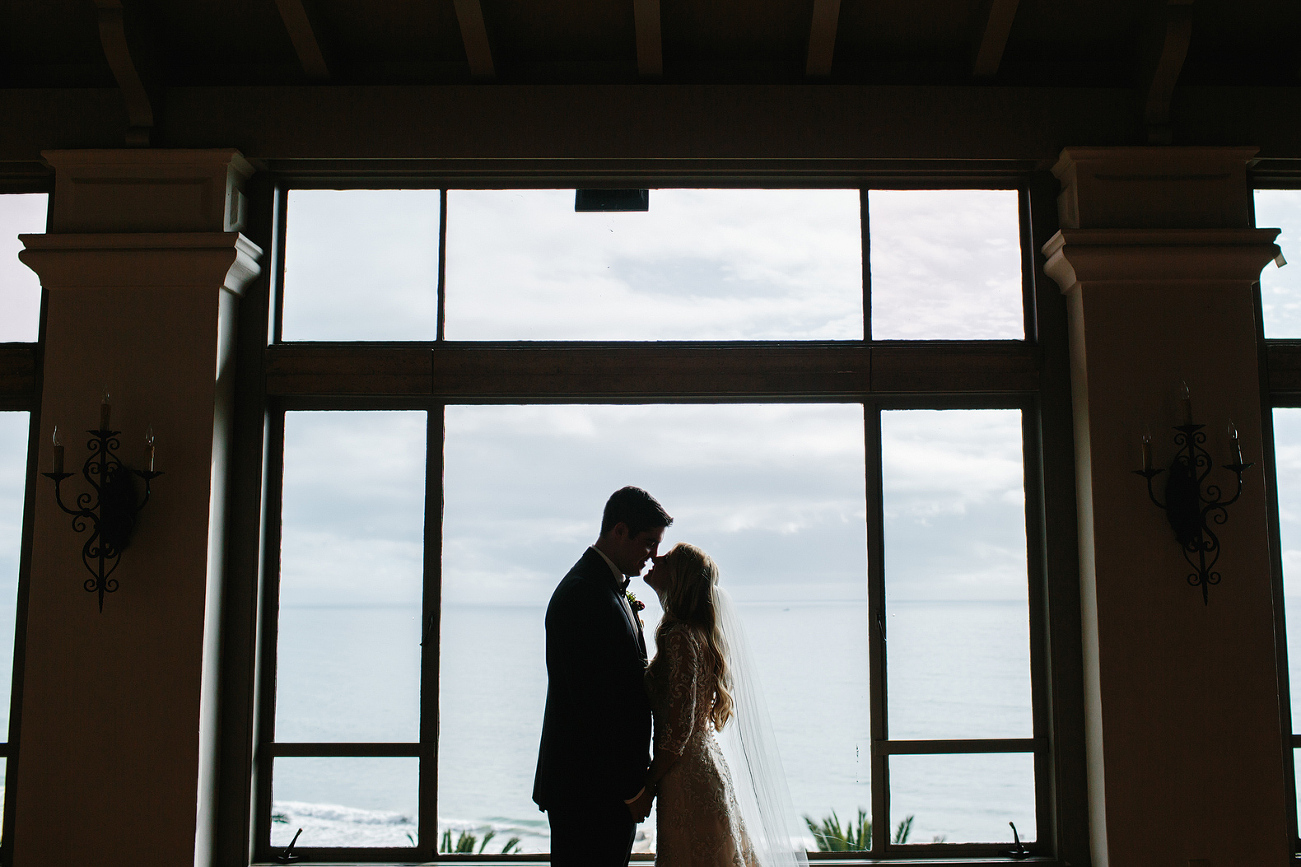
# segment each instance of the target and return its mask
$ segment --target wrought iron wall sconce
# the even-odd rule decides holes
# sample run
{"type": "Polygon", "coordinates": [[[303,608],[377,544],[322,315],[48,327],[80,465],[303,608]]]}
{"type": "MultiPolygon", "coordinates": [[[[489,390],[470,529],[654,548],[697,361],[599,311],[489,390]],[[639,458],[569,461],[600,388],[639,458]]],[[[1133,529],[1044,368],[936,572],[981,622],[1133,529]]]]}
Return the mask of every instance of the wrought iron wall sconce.
{"type": "Polygon", "coordinates": [[[1230,419],[1228,430],[1233,444],[1234,462],[1222,466],[1236,475],[1236,488],[1228,498],[1218,484],[1204,484],[1213,468],[1213,461],[1204,446],[1206,440],[1205,425],[1193,423],[1191,401],[1186,383],[1183,388],[1182,407],[1183,423],[1175,426],[1174,442],[1179,448],[1168,469],[1163,502],[1158,498],[1152,481],[1165,470],[1152,467],[1151,435],[1144,435],[1142,445],[1143,469],[1133,471],[1146,478],[1150,500],[1165,512],[1186,560],[1194,571],[1186,577],[1190,586],[1201,586],[1204,605],[1209,603],[1209,586],[1219,584],[1222,576],[1214,568],[1220,553],[1220,543],[1211,526],[1227,522],[1227,507],[1237,501],[1242,491],[1242,474],[1254,464],[1244,463],[1237,430],[1230,419]]]}
{"type": "Polygon", "coordinates": [[[152,480],[163,474],[154,469],[155,442],[151,428],[146,436],[147,470],[134,470],[123,464],[116,454],[120,446],[119,431],[112,430],[109,397],[106,393],[101,408],[99,430],[90,430],[87,446],[90,452],[82,467],[81,474],[94,490],[76,495],[75,508],[64,504],[61,493],[61,482],[75,474],[63,472],[64,450],[56,425],[53,435],[54,447],[53,471],[42,474],[55,482],[55,502],[66,513],[72,516],[72,527],[77,534],[90,530],[90,535],[82,546],[82,561],[91,575],[83,584],[85,591],[98,594],[99,609],[102,614],[105,594],[115,592],[120,584],[111,577],[131,539],[138,513],[149,501],[152,480]],[[139,499],[134,477],[144,479],[144,497],[139,499]]]}

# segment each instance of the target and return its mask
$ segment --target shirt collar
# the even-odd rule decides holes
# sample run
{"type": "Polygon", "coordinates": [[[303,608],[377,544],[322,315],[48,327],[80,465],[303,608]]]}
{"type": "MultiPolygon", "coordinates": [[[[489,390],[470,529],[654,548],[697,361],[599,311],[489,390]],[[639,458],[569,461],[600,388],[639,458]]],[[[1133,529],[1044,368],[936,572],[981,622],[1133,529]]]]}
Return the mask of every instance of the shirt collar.
{"type": "Polygon", "coordinates": [[[606,554],[594,545],[589,547],[598,554],[609,566],[614,577],[616,584],[621,587],[626,587],[629,582],[628,577],[623,575],[621,571],[606,554]]]}

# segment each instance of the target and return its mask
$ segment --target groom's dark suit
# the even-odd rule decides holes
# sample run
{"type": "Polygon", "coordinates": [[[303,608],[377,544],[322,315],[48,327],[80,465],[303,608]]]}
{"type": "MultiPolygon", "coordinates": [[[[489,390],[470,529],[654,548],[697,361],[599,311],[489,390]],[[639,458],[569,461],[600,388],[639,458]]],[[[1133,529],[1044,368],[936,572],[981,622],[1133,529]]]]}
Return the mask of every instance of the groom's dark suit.
{"type": "Polygon", "coordinates": [[[636,826],[624,801],[634,798],[642,788],[649,763],[651,713],[643,682],[646,650],[639,622],[623,601],[624,591],[609,564],[597,550],[590,547],[555,589],[546,614],[546,655],[549,683],[533,797],[541,809],[548,811],[552,829],[552,863],[625,863],[636,826]]]}

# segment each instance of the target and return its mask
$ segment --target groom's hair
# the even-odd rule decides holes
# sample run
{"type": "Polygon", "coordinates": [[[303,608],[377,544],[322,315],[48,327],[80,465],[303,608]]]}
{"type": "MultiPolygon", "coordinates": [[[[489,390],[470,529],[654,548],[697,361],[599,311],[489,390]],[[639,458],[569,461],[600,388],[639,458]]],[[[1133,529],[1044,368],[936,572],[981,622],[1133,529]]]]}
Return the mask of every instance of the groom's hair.
{"type": "Polygon", "coordinates": [[[643,489],[633,486],[627,486],[613,493],[607,501],[604,509],[600,533],[603,536],[611,531],[617,524],[623,523],[627,525],[631,537],[644,531],[672,525],[673,519],[656,499],[643,489]]]}

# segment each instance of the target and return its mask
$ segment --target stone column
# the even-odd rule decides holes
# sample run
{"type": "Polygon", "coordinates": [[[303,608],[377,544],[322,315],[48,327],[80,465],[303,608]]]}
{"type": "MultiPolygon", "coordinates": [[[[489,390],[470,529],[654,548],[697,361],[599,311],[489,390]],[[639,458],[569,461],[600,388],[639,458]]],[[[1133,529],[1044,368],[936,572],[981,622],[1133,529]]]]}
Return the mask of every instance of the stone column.
{"type": "Polygon", "coordinates": [[[51,430],[57,423],[66,447],[64,497],[90,488],[80,476],[89,430],[98,427],[101,397],[108,390],[123,463],[142,467],[147,429],[153,428],[159,477],[115,574],[120,589],[106,597],[102,614],[82,583],[89,577],[79,553],[86,538],[55,505],[52,481],[37,477],[17,787],[14,858],[19,867],[209,863],[216,738],[216,670],[234,312],[241,291],[259,272],[260,249],[239,234],[244,218],[243,183],[253,170],[234,150],[48,151],[57,178],[49,234],[23,236],[22,260],[36,271],[48,293],[41,414],[41,468],[48,471],[52,462],[51,430]]]}
{"type": "Polygon", "coordinates": [[[1276,253],[1274,229],[1249,229],[1250,190],[1245,173],[1254,148],[1070,148],[1053,170],[1062,182],[1060,231],[1044,248],[1048,272],[1068,296],[1085,658],[1086,741],[1094,867],[1253,867],[1288,864],[1290,851],[1273,625],[1268,532],[1261,443],[1261,412],[1253,283],[1276,253]],[[1216,466],[1207,482],[1228,486],[1234,475],[1219,466],[1233,461],[1227,423],[1237,424],[1245,460],[1257,462],[1245,475],[1243,494],[1217,532],[1223,549],[1216,569],[1223,577],[1204,603],[1164,513],[1152,504],[1141,476],[1141,436],[1150,429],[1155,466],[1168,467],[1175,452],[1173,425],[1180,424],[1182,382],[1189,385],[1195,421],[1205,424],[1206,444],[1216,466]]]}

